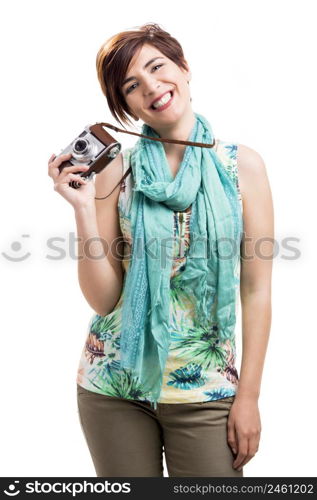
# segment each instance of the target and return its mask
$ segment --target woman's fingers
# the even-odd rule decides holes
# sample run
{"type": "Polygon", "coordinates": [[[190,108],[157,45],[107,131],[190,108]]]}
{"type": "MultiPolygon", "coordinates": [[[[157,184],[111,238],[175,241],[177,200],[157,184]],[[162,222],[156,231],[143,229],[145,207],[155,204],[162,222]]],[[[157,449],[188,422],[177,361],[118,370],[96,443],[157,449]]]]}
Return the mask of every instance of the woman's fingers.
{"type": "Polygon", "coordinates": [[[61,174],[64,173],[68,174],[69,173],[79,171],[87,171],[89,168],[89,166],[85,165],[75,164],[77,165],[73,165],[63,168],[61,174]]]}
{"type": "Polygon", "coordinates": [[[64,154],[57,157],[56,156],[55,154],[52,154],[48,162],[48,166],[51,167],[57,167],[61,164],[66,160],[70,158],[73,155],[70,153],[66,154],[64,154]]]}
{"type": "Polygon", "coordinates": [[[68,184],[72,181],[75,181],[79,183],[79,184],[83,184],[86,185],[88,181],[79,175],[77,175],[73,173],[69,173],[63,178],[63,182],[55,182],[54,185],[54,190],[57,191],[65,184],[69,185],[68,184]]]}
{"type": "Polygon", "coordinates": [[[72,156],[70,152],[69,154],[64,154],[58,157],[56,157],[53,153],[50,158],[48,162],[48,175],[54,179],[55,181],[56,177],[60,174],[59,168],[58,168],[63,162],[67,160],[72,156]]]}
{"type": "Polygon", "coordinates": [[[238,447],[236,436],[234,424],[230,421],[232,420],[228,420],[227,433],[227,440],[233,452],[236,456],[238,447]]]}
{"type": "Polygon", "coordinates": [[[55,153],[54,155],[53,153],[49,159],[48,164],[50,164],[56,156],[55,153]]]}
{"type": "MultiPolygon", "coordinates": [[[[239,468],[241,468],[244,466],[254,457],[258,450],[259,444],[259,437],[257,434],[253,434],[248,440],[247,448],[248,448],[247,454],[245,456],[239,464],[239,468]]],[[[235,460],[238,460],[238,456],[237,459],[235,460]]]]}
{"type": "Polygon", "coordinates": [[[53,153],[48,160],[48,175],[52,178],[54,186],[54,190],[62,196],[74,207],[87,206],[87,204],[94,204],[95,188],[94,182],[88,182],[92,179],[92,175],[89,178],[81,177],[86,175],[90,168],[88,165],[79,164],[73,165],[69,162],[64,165],[60,169],[60,165],[71,158],[72,154],[68,153],[57,157],[53,153]]]}
{"type": "Polygon", "coordinates": [[[59,166],[68,159],[72,156],[70,152],[69,154],[64,154],[54,160],[55,154],[51,155],[48,164],[48,175],[53,178],[54,182],[56,180],[65,182],[66,175],[72,172],[76,172],[80,171],[81,172],[89,170],[89,166],[85,165],[75,164],[77,165],[72,165],[65,167],[60,171],[59,166]]]}

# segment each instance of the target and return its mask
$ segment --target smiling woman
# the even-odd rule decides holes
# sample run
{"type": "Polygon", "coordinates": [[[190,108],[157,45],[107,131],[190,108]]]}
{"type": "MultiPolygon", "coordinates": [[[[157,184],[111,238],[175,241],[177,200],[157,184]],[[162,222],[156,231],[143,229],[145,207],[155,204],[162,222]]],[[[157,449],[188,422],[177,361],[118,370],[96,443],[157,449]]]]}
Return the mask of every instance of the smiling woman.
{"type": "MultiPolygon", "coordinates": [[[[160,59],[173,64],[186,71],[188,70],[182,47],[177,40],[168,33],[155,24],[150,23],[141,27],[139,30],[134,30],[122,32],[110,38],[103,44],[98,52],[96,60],[97,72],[98,78],[112,115],[122,124],[133,124],[129,117],[139,120],[139,116],[134,114],[126,97],[129,92],[136,87],[134,85],[127,87],[127,83],[136,79],[136,86],[139,75],[131,70],[131,74],[127,75],[131,61],[136,59],[140,50],[144,45],[149,44],[152,49],[157,49],[152,51],[152,57],[148,57],[142,62],[140,71],[144,76],[147,74],[151,75],[155,71],[159,71],[163,65],[160,60],[160,66],[153,64],[160,59]]],[[[146,103],[150,105],[153,103],[146,103]]]]}
{"type": "Polygon", "coordinates": [[[210,122],[192,109],[189,83],[191,72],[179,42],[156,24],[151,23],[134,30],[121,32],[108,39],[98,51],[96,62],[98,78],[112,115],[121,123],[132,123],[131,119],[143,121],[142,136],[133,147],[125,150],[96,178],[96,191],[103,193],[117,183],[104,203],[98,198],[77,209],[78,237],[101,240],[112,254],[96,261],[85,257],[79,263],[82,290],[92,306],[99,304],[90,322],[78,369],[77,390],[80,420],[98,476],[162,476],[162,454],[164,449],[169,476],[242,477],[243,467],[257,451],[260,427],[257,397],[269,324],[270,261],[255,258],[241,266],[241,255],[254,254],[255,238],[271,237],[271,204],[265,170],[259,156],[248,148],[228,141],[216,140],[210,122]],[[240,267],[242,271],[242,290],[245,345],[241,381],[236,366],[235,328],[240,287],[240,267]],[[153,139],[162,138],[190,143],[161,142],[153,139]],[[243,238],[244,223],[252,238],[243,238]],[[124,182],[117,182],[123,169],[124,182]],[[121,256],[117,244],[122,245],[121,256]],[[256,319],[251,310],[257,310],[256,319]]]}

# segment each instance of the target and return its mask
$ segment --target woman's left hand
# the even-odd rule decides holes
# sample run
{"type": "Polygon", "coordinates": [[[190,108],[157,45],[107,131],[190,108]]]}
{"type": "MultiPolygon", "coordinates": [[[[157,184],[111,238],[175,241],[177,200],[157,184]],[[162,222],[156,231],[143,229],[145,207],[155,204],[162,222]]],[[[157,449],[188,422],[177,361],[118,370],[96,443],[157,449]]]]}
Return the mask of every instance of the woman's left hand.
{"type": "Polygon", "coordinates": [[[261,428],[260,414],[259,412],[257,399],[241,396],[240,397],[236,396],[230,410],[227,426],[228,430],[227,437],[228,443],[236,457],[233,463],[233,468],[240,470],[248,462],[253,458],[259,447],[261,428]]]}

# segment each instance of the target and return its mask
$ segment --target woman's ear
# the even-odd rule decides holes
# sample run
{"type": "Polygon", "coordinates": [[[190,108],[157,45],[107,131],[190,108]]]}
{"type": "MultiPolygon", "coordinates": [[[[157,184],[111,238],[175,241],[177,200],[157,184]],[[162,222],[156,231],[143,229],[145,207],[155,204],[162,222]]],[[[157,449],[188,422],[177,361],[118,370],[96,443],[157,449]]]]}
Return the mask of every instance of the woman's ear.
{"type": "Polygon", "coordinates": [[[187,62],[188,61],[184,61],[186,68],[186,70],[182,68],[186,75],[188,83],[189,83],[192,77],[191,71],[187,62]]]}

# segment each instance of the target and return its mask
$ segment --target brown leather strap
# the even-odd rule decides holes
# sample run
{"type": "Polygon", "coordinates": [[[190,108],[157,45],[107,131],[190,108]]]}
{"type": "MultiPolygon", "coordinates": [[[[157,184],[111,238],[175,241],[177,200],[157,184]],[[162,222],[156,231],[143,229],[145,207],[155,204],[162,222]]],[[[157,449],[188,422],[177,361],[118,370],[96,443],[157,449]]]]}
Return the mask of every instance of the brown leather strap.
{"type": "MultiPolygon", "coordinates": [[[[214,138],[212,144],[201,143],[188,141],[157,138],[151,137],[141,134],[121,129],[111,124],[104,122],[97,122],[96,125],[100,125],[109,128],[116,131],[133,135],[156,141],[163,142],[178,144],[187,145],[210,148],[215,147],[216,141],[214,138]]],[[[95,197],[96,200],[101,200],[106,198],[111,195],[114,190],[120,185],[121,185],[124,179],[132,172],[131,165],[125,173],[119,182],[107,196],[103,197],[95,197]]]]}
{"type": "Polygon", "coordinates": [[[179,140],[159,138],[150,137],[142,134],[121,129],[115,126],[105,122],[97,122],[97,124],[110,128],[116,131],[116,132],[120,132],[129,134],[134,135],[148,139],[161,142],[174,143],[174,144],[191,145],[201,147],[211,148],[214,147],[215,143],[215,139],[213,139],[213,143],[211,144],[202,143],[179,140]]]}
{"type": "Polygon", "coordinates": [[[114,142],[114,138],[105,130],[102,127],[98,126],[103,124],[98,124],[97,122],[95,125],[91,125],[90,127],[90,131],[103,143],[108,145],[113,143],[114,142]]]}

